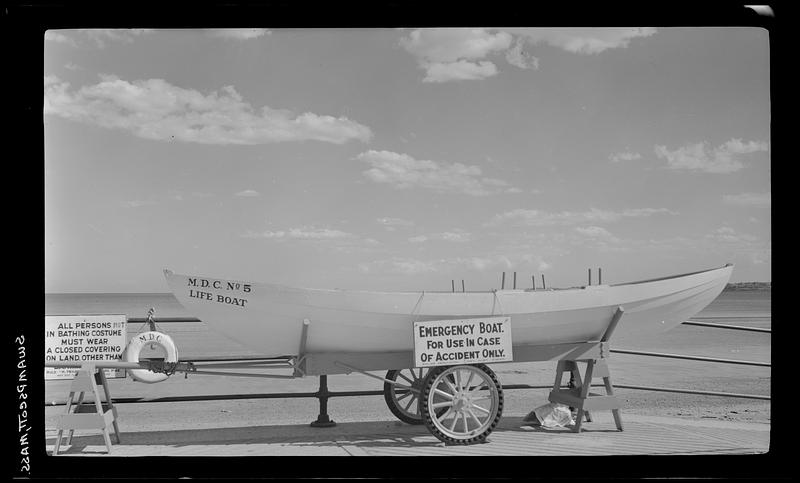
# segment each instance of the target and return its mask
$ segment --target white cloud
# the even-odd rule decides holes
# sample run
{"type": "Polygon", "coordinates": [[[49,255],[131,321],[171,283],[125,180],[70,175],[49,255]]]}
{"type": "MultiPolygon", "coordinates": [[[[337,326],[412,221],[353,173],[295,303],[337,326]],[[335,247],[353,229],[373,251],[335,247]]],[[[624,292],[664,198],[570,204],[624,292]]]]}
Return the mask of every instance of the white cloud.
{"type": "Polygon", "coordinates": [[[287,141],[315,140],[340,144],[352,140],[368,141],[372,134],[369,128],[344,117],[337,118],[308,112],[298,115],[264,106],[259,111],[246,102],[232,86],[226,86],[219,90],[204,94],[196,90],[175,86],[161,79],[140,80],[129,82],[114,76],[101,76],[101,82],[69,92],[69,84],[52,78],[45,79],[45,113],[89,124],[128,131],[141,138],[166,141],[173,140],[206,144],[230,144],[253,145],[287,141]]]}
{"type": "Polygon", "coordinates": [[[372,272],[393,273],[407,275],[413,275],[437,271],[436,265],[437,261],[429,262],[407,258],[396,257],[391,259],[360,263],[358,267],[361,272],[366,273],[372,272]]]}
{"type": "Polygon", "coordinates": [[[544,43],[576,54],[596,54],[609,49],[628,47],[631,40],[638,37],[646,37],[655,34],[657,29],[651,28],[524,28],[520,29],[503,29],[527,39],[532,44],[544,43]]]}
{"type": "Polygon", "coordinates": [[[420,243],[431,240],[443,241],[461,243],[469,242],[471,238],[471,234],[462,230],[456,230],[454,231],[449,231],[425,235],[414,236],[409,238],[408,241],[412,243],[420,243]]]}
{"type": "Polygon", "coordinates": [[[350,238],[356,238],[356,234],[325,228],[318,228],[311,226],[306,226],[298,228],[291,228],[287,230],[255,232],[249,231],[242,236],[248,238],[283,239],[310,240],[326,240],[350,238]]]}
{"type": "Polygon", "coordinates": [[[256,197],[260,196],[260,193],[254,190],[248,189],[239,192],[235,194],[235,196],[242,197],[256,197]]]}
{"type": "Polygon", "coordinates": [[[520,209],[511,210],[494,216],[488,225],[494,225],[502,223],[511,223],[518,226],[541,226],[568,225],[588,223],[596,223],[615,222],[625,218],[636,218],[647,217],[659,214],[678,214],[674,211],[664,208],[644,208],[628,209],[617,212],[592,208],[588,211],[580,212],[565,211],[558,213],[551,213],[538,210],[520,209]]]}
{"type": "Polygon", "coordinates": [[[713,232],[707,235],[708,238],[714,241],[728,243],[752,243],[758,240],[756,236],[744,233],[740,233],[727,226],[724,226],[717,229],[713,232]]]}
{"type": "Polygon", "coordinates": [[[129,43],[133,42],[135,38],[153,32],[153,29],[79,29],[78,31],[86,34],[89,39],[95,42],[98,47],[104,48],[106,41],[129,43]]]}
{"type": "Polygon", "coordinates": [[[643,157],[639,153],[627,152],[623,152],[619,153],[610,154],[609,159],[613,162],[629,161],[641,159],[643,157]]]}
{"type": "Polygon", "coordinates": [[[586,227],[576,227],[575,231],[582,235],[594,238],[612,238],[613,236],[609,231],[604,228],[596,226],[590,226],[586,227]]]}
{"type": "Polygon", "coordinates": [[[131,200],[123,202],[123,205],[130,208],[137,208],[143,206],[152,205],[156,204],[156,201],[152,199],[148,199],[146,200],[131,200]]]}
{"type": "Polygon", "coordinates": [[[518,37],[513,47],[506,52],[506,60],[511,64],[522,69],[532,69],[537,70],[539,67],[539,59],[524,51],[523,49],[525,41],[523,37],[518,37]]]}
{"type": "Polygon", "coordinates": [[[224,39],[243,40],[247,40],[261,37],[265,35],[271,35],[271,31],[263,28],[252,28],[248,29],[207,29],[206,31],[210,36],[224,39]]]}
{"type": "Polygon", "coordinates": [[[493,76],[497,74],[497,68],[492,62],[488,61],[472,62],[463,60],[452,62],[443,62],[429,63],[425,65],[427,73],[425,78],[423,78],[423,82],[430,82],[439,83],[456,80],[478,80],[493,76]]]}
{"type": "Polygon", "coordinates": [[[502,180],[483,177],[481,168],[477,166],[468,166],[461,163],[444,163],[427,160],[417,160],[408,155],[387,151],[377,151],[371,150],[360,154],[355,158],[371,165],[371,168],[362,173],[373,182],[390,184],[399,189],[417,188],[423,188],[442,193],[459,193],[477,196],[483,196],[500,192],[509,188],[508,183],[502,180]]]}
{"type": "Polygon", "coordinates": [[[661,159],[665,159],[671,169],[697,171],[711,173],[730,173],[738,171],[744,167],[743,163],[739,160],[740,155],[768,150],[768,143],[753,141],[745,143],[738,139],[732,139],[712,150],[706,142],[687,145],[672,151],[668,150],[666,146],[658,145],[654,148],[656,156],[661,159]]]}
{"type": "Polygon", "coordinates": [[[433,235],[434,239],[440,239],[446,241],[462,243],[470,241],[471,237],[471,234],[466,232],[460,231],[453,232],[445,232],[433,235]]]}
{"type": "Polygon", "coordinates": [[[763,193],[752,193],[748,192],[734,195],[725,195],[723,199],[725,203],[736,205],[771,205],[771,193],[767,192],[763,193]]]}
{"type": "Polygon", "coordinates": [[[417,59],[417,64],[427,72],[423,82],[444,82],[456,80],[478,80],[496,75],[498,71],[494,63],[485,59],[493,54],[504,53],[507,63],[523,69],[539,69],[539,59],[524,50],[526,45],[547,44],[578,54],[595,54],[610,49],[627,47],[633,38],[653,35],[657,31],[652,28],[519,28],[504,29],[432,28],[414,30],[400,40],[400,45],[417,59]]]}
{"type": "Polygon", "coordinates": [[[67,44],[77,48],[78,45],[76,41],[70,37],[63,34],[55,30],[47,30],[44,35],[45,41],[50,41],[54,42],[67,44]]]}
{"type": "Polygon", "coordinates": [[[131,208],[137,208],[143,206],[159,204],[165,201],[188,201],[211,197],[215,195],[209,193],[195,192],[186,193],[170,190],[169,194],[163,194],[151,196],[146,199],[136,199],[123,202],[123,206],[131,208]]]}
{"type": "Polygon", "coordinates": [[[700,246],[711,252],[723,254],[734,259],[738,259],[756,265],[766,264],[770,262],[771,254],[771,248],[769,240],[764,240],[757,236],[752,234],[740,232],[728,226],[721,226],[705,236],[704,239],[699,240],[692,245],[693,248],[700,246]]]}
{"type": "Polygon", "coordinates": [[[484,29],[450,28],[452,29],[421,29],[410,32],[408,36],[401,39],[399,44],[417,59],[418,65],[427,72],[423,82],[444,82],[454,80],[475,80],[493,76],[497,74],[496,66],[491,62],[483,59],[491,53],[508,49],[512,40],[512,36],[504,32],[491,33],[484,29]]]}
{"type": "Polygon", "coordinates": [[[620,239],[604,228],[596,226],[587,226],[585,227],[576,227],[575,232],[588,241],[596,250],[611,251],[628,251],[632,242],[620,239]]]}
{"type": "Polygon", "coordinates": [[[407,227],[414,226],[415,223],[412,221],[399,218],[385,217],[377,218],[377,222],[387,227],[407,227]]]}
{"type": "Polygon", "coordinates": [[[493,51],[501,51],[507,49],[511,44],[512,36],[505,32],[491,33],[484,29],[449,28],[447,29],[421,29],[410,32],[408,36],[400,40],[400,44],[410,53],[422,61],[433,62],[451,62],[461,59],[479,59],[483,58],[493,51]]]}
{"type": "Polygon", "coordinates": [[[276,230],[267,230],[256,232],[249,230],[240,236],[244,238],[269,240],[280,243],[303,243],[324,251],[331,250],[339,252],[366,252],[375,250],[381,243],[373,238],[366,238],[356,234],[326,227],[308,226],[276,230]]]}

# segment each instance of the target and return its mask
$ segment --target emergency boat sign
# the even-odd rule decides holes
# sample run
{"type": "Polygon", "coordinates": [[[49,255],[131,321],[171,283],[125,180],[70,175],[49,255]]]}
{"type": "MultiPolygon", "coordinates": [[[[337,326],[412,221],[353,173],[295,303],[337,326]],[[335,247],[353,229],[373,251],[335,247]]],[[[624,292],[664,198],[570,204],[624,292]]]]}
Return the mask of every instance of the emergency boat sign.
{"type": "MultiPolygon", "coordinates": [[[[85,362],[120,361],[126,345],[127,315],[55,315],[57,316],[45,316],[45,362],[85,362]]],[[[63,368],[45,367],[45,380],[62,379],[73,379],[79,368],[63,368]]],[[[106,377],[125,377],[125,371],[120,369],[109,369],[104,369],[106,377]]]]}
{"type": "Polygon", "coordinates": [[[413,322],[415,367],[427,367],[445,365],[502,362],[513,362],[511,324],[511,316],[425,321],[413,322]]]}

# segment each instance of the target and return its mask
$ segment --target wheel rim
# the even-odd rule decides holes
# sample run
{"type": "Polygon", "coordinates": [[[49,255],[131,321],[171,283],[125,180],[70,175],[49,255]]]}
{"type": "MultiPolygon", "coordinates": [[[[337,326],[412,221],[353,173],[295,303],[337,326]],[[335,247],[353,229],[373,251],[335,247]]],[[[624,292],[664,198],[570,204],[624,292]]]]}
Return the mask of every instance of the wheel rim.
{"type": "Polygon", "coordinates": [[[437,375],[431,385],[427,406],[433,424],[446,436],[456,439],[467,439],[482,433],[493,423],[498,411],[498,389],[495,383],[487,374],[477,367],[465,365],[449,368],[437,375]],[[447,409],[442,414],[441,409],[447,409]]]}
{"type": "Polygon", "coordinates": [[[428,370],[423,368],[413,369],[398,370],[393,380],[395,381],[390,390],[392,401],[398,410],[410,418],[421,420],[421,407],[419,403],[423,384],[428,370]]]}

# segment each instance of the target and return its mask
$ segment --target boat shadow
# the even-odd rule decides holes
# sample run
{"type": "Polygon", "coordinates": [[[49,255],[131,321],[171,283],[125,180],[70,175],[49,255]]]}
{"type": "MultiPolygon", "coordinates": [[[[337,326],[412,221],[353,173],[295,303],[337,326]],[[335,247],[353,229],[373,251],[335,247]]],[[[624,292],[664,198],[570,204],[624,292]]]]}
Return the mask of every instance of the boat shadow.
{"type": "MultiPolygon", "coordinates": [[[[160,446],[183,447],[202,445],[271,444],[309,447],[340,446],[344,445],[395,446],[400,447],[438,445],[442,444],[429,433],[424,426],[410,425],[394,421],[371,421],[367,422],[343,422],[329,428],[313,428],[306,424],[288,425],[272,425],[236,427],[171,430],[120,432],[121,443],[117,443],[112,431],[112,455],[115,446],[160,446]]],[[[106,454],[105,445],[102,433],[81,434],[77,432],[68,446],[63,438],[59,454],[106,454]]],[[[46,444],[48,452],[52,451],[56,438],[56,434],[46,434],[46,444]]]]}
{"type": "MultiPolygon", "coordinates": [[[[394,421],[369,421],[365,422],[343,422],[329,428],[313,428],[306,424],[189,429],[173,430],[121,432],[121,442],[117,443],[112,433],[112,456],[114,446],[168,446],[178,448],[200,445],[277,444],[298,447],[332,447],[347,446],[377,448],[442,447],[444,443],[435,438],[423,425],[410,425],[394,421]]],[[[102,433],[75,434],[69,446],[64,439],[58,454],[71,455],[93,455],[106,453],[102,433]]],[[[521,417],[507,417],[502,419],[495,432],[506,432],[541,433],[551,435],[579,435],[569,427],[548,429],[532,425],[521,417]]],[[[610,433],[618,431],[601,423],[600,427],[593,427],[592,423],[585,423],[582,428],[585,433],[610,433]]],[[[46,445],[50,451],[55,443],[55,434],[47,434],[46,445]]]]}

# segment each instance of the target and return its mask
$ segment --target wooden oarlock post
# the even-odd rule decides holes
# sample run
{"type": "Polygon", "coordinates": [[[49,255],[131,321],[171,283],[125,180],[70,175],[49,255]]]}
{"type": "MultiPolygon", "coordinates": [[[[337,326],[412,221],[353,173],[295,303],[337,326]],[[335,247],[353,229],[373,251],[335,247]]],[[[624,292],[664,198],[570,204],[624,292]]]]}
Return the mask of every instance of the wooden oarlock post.
{"type": "Polygon", "coordinates": [[[102,431],[107,451],[111,453],[111,443],[109,431],[109,425],[113,426],[116,442],[120,444],[120,437],[117,419],[117,411],[113,404],[103,368],[98,368],[93,364],[84,364],[77,372],[70,387],[70,392],[66,404],[66,412],[59,419],[57,425],[58,431],[53,452],[54,456],[58,454],[61,444],[64,430],[69,430],[66,444],[71,445],[75,429],[93,429],[102,431]],[[94,399],[94,412],[84,411],[83,400],[86,392],[92,392],[94,399]],[[108,409],[104,409],[103,404],[98,387],[98,383],[102,386],[108,409]],[[76,402],[73,404],[76,393],[80,393],[76,402]]]}
{"type": "Polygon", "coordinates": [[[623,428],[620,411],[621,404],[614,394],[610,376],[610,372],[606,360],[610,350],[608,346],[611,337],[619,321],[624,313],[624,308],[620,306],[616,310],[606,330],[598,344],[600,351],[600,358],[582,359],[563,359],[558,362],[555,382],[548,399],[552,402],[564,404],[577,409],[577,414],[575,420],[574,432],[580,432],[584,416],[588,422],[592,421],[589,411],[594,410],[611,410],[618,430],[622,432],[623,428]],[[606,396],[590,392],[592,378],[602,378],[605,386],[606,396]],[[562,379],[564,372],[569,372],[574,386],[567,389],[561,389],[562,379]],[[577,362],[586,362],[586,369],[582,378],[577,362]]]}

